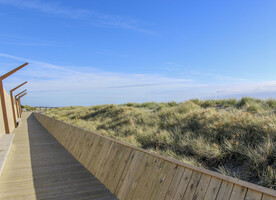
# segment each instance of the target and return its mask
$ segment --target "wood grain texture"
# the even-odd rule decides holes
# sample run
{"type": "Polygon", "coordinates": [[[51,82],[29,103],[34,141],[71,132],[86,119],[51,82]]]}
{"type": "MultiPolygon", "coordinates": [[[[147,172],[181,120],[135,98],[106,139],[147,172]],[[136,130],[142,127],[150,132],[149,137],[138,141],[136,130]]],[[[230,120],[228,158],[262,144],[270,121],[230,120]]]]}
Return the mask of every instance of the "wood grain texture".
{"type": "Polygon", "coordinates": [[[184,173],[180,181],[178,186],[177,187],[176,193],[174,194],[174,198],[172,199],[178,200],[182,200],[188,185],[193,173],[193,171],[187,168],[186,168],[184,173]]]}
{"type": "Polygon", "coordinates": [[[253,190],[249,189],[248,190],[246,194],[245,200],[261,200],[262,198],[262,194],[253,190]]]}
{"type": "Polygon", "coordinates": [[[276,200],[276,198],[272,196],[264,194],[263,195],[262,200],[276,200]]]}
{"type": "Polygon", "coordinates": [[[229,200],[233,189],[234,184],[226,181],[222,181],[222,183],[219,190],[218,195],[216,199],[217,200],[229,200]]]}
{"type": "Polygon", "coordinates": [[[205,200],[215,200],[216,198],[221,185],[222,180],[219,179],[215,177],[212,177],[207,189],[204,199],[205,200]]]}
{"type": "Polygon", "coordinates": [[[182,177],[185,170],[186,169],[180,166],[178,166],[177,171],[175,174],[166,194],[165,200],[173,200],[174,196],[175,195],[177,190],[180,183],[180,181],[182,177]]]}
{"type": "Polygon", "coordinates": [[[244,200],[247,190],[247,188],[237,185],[234,185],[234,187],[231,195],[230,200],[244,200]]]}
{"type": "Polygon", "coordinates": [[[156,199],[203,200],[215,200],[254,199],[275,200],[276,195],[275,190],[271,190],[230,177],[225,176],[212,171],[186,164],[179,161],[156,154],[101,135],[45,116],[40,114],[35,114],[37,118],[46,129],[63,144],[66,149],[93,174],[112,192],[117,195],[122,200],[156,199]]]}
{"type": "Polygon", "coordinates": [[[0,200],[17,199],[26,199],[30,200],[35,199],[109,199],[117,199],[107,188],[88,171],[47,131],[38,123],[34,116],[24,112],[22,122],[15,132],[15,138],[9,154],[1,177],[0,178],[0,200]]]}

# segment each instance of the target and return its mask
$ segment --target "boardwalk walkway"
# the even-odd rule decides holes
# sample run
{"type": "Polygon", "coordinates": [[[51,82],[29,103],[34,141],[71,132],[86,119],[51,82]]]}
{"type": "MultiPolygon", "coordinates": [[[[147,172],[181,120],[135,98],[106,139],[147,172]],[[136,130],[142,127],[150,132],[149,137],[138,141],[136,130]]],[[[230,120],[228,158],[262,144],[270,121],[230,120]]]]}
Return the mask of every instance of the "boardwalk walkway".
{"type": "Polygon", "coordinates": [[[110,200],[117,199],[111,192],[90,173],[61,146],[55,138],[42,127],[32,114],[28,113],[24,113],[21,124],[15,131],[15,137],[7,160],[2,174],[0,177],[0,200],[17,199],[29,199],[27,200],[36,199],[60,199],[58,200],[67,199],[83,199],[106,200],[110,200]]]}

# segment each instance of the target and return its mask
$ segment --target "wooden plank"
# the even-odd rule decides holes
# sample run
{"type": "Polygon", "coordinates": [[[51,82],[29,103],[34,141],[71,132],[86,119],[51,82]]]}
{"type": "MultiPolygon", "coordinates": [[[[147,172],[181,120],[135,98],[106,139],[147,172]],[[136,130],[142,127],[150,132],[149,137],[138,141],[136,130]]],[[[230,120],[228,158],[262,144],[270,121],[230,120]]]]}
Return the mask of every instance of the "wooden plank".
{"type": "Polygon", "coordinates": [[[234,185],[233,191],[232,191],[231,195],[230,200],[244,200],[247,190],[247,188],[237,185],[234,185]]]}
{"type": "Polygon", "coordinates": [[[89,155],[89,157],[87,161],[87,168],[93,175],[94,171],[93,164],[94,164],[98,154],[101,149],[101,148],[103,144],[104,139],[100,137],[98,137],[95,142],[93,146],[92,147],[91,151],[89,155]]]}
{"type": "MultiPolygon", "coordinates": [[[[271,196],[266,194],[263,194],[262,200],[276,200],[276,197],[271,196]]],[[[276,195],[275,194],[275,196],[276,196],[276,195]]]]}
{"type": "MultiPolygon", "coordinates": [[[[200,173],[214,177],[218,179],[222,179],[221,187],[222,191],[219,190],[217,194],[217,198],[219,199],[227,197],[230,191],[226,188],[232,184],[228,185],[227,186],[226,182],[231,183],[239,186],[243,186],[244,188],[248,188],[255,191],[255,190],[260,192],[263,193],[263,192],[270,195],[271,196],[275,197],[275,191],[259,186],[246,182],[233,178],[222,175],[212,171],[201,168],[200,168],[186,164],[176,160],[152,153],[142,149],[126,144],[122,142],[111,139],[105,136],[100,136],[99,134],[91,133],[92,134],[105,139],[103,140],[108,140],[113,142],[119,145],[121,145],[125,148],[130,148],[134,151],[139,151],[145,153],[163,161],[168,162],[172,164],[176,164],[184,168],[187,168],[191,171],[196,171],[200,173]]],[[[101,166],[106,167],[107,163],[106,161],[101,160],[101,166]]],[[[71,126],[65,123],[61,122],[57,124],[60,126],[60,124],[64,124],[69,127],[71,126]]],[[[209,192],[209,188],[208,186],[206,193],[206,196],[209,192]]],[[[74,137],[70,137],[71,141],[69,143],[71,142],[74,137]]],[[[45,120],[49,125],[49,120],[45,120]]],[[[77,130],[82,130],[84,129],[77,128],[77,130]]],[[[66,132],[67,136],[64,138],[68,138],[68,134],[66,132]]],[[[56,134],[60,135],[60,133],[57,133],[55,129],[56,134]]],[[[50,118],[42,116],[44,117],[42,118],[46,118],[50,119],[50,118]]],[[[106,174],[108,175],[103,175],[108,177],[110,175],[106,174]]],[[[103,172],[98,172],[99,175],[103,172]]],[[[152,186],[150,182],[150,187],[153,187],[152,186]]],[[[141,186],[139,184],[139,182],[137,186],[141,186]]],[[[146,192],[148,188],[149,187],[146,188],[146,192]]],[[[197,190],[196,189],[195,194],[197,194],[196,192],[197,190]]],[[[102,171],[102,168],[99,169],[102,171]]],[[[137,188],[140,190],[140,187],[137,188]]],[[[167,194],[168,198],[170,197],[167,194]]],[[[135,191],[133,195],[136,193],[135,191]]],[[[55,121],[57,120],[52,120],[55,121]]],[[[74,133],[69,133],[72,134],[74,133]]],[[[73,142],[75,141],[74,139],[73,142]]],[[[178,192],[180,191],[175,191],[178,192]]]]}
{"type": "Polygon", "coordinates": [[[138,184],[141,179],[145,174],[145,168],[146,170],[147,166],[149,163],[147,162],[150,155],[146,154],[143,158],[136,174],[134,178],[132,183],[129,188],[126,196],[126,199],[132,199],[132,197],[135,191],[138,184]]]}
{"type": "Polygon", "coordinates": [[[173,167],[170,162],[165,162],[165,163],[157,180],[154,187],[150,197],[151,200],[153,200],[157,199],[159,193],[169,172],[171,167],[173,167]]]}
{"type": "Polygon", "coordinates": [[[70,144],[68,148],[70,151],[70,152],[73,156],[75,155],[75,151],[78,149],[79,145],[83,139],[83,138],[79,136],[82,136],[78,134],[78,132],[79,130],[75,127],[74,126],[71,132],[71,140],[70,144]]]}
{"type": "Polygon", "coordinates": [[[80,158],[85,151],[87,150],[87,146],[89,141],[89,134],[85,134],[84,130],[83,132],[82,130],[79,134],[78,132],[79,136],[80,138],[81,136],[81,139],[75,150],[73,152],[74,157],[78,160],[80,160],[80,158]]]}
{"type": "Polygon", "coordinates": [[[113,143],[107,158],[105,160],[102,167],[99,169],[97,177],[99,180],[103,182],[106,176],[109,172],[110,167],[112,167],[112,162],[114,162],[114,158],[119,149],[120,146],[116,143],[113,142],[113,143]]]}
{"type": "MultiPolygon", "coordinates": [[[[106,175],[103,179],[103,183],[106,185],[107,185],[112,182],[111,180],[115,178],[115,176],[119,173],[116,173],[116,171],[119,165],[121,165],[120,161],[123,159],[124,151],[128,152],[127,151],[128,149],[124,150],[126,149],[124,147],[119,145],[118,149],[114,157],[110,162],[107,169],[108,169],[108,173],[106,175]]],[[[126,157],[129,157],[131,152],[129,149],[128,154],[130,154],[126,157]]],[[[120,175],[121,177],[121,174],[120,175]]]]}
{"type": "Polygon", "coordinates": [[[218,200],[229,200],[231,194],[233,189],[234,184],[227,181],[222,181],[221,187],[220,187],[217,198],[215,199],[218,200]]]}
{"type": "Polygon", "coordinates": [[[211,176],[203,174],[202,175],[200,181],[198,185],[195,193],[192,199],[195,200],[203,200],[204,198],[208,187],[211,179],[211,176]]]}
{"type": "Polygon", "coordinates": [[[90,137],[88,137],[86,142],[85,145],[85,151],[82,151],[84,152],[80,155],[79,160],[80,162],[84,164],[87,159],[88,156],[90,151],[93,144],[93,140],[94,141],[96,136],[95,136],[92,134],[86,134],[90,137]]]}
{"type": "Polygon", "coordinates": [[[86,142],[85,137],[85,133],[84,135],[82,131],[77,132],[77,130],[75,130],[74,135],[77,135],[78,139],[78,141],[75,140],[75,144],[73,148],[72,149],[71,153],[77,160],[79,156],[79,155],[83,149],[82,149],[84,145],[85,140],[86,142]]]}
{"type": "Polygon", "coordinates": [[[186,169],[180,166],[178,166],[177,171],[174,176],[170,186],[168,190],[166,195],[165,200],[173,200],[173,198],[176,192],[179,185],[181,179],[185,170],[186,169]]]}
{"type": "Polygon", "coordinates": [[[189,183],[191,176],[192,178],[193,171],[187,168],[186,168],[181,179],[175,194],[173,198],[173,199],[178,200],[182,200],[185,192],[189,183]]]}
{"type": "Polygon", "coordinates": [[[145,189],[144,192],[142,199],[145,200],[150,199],[151,194],[158,178],[164,166],[165,162],[166,161],[160,160],[155,167],[155,168],[151,177],[151,179],[149,179],[145,189]]]}
{"type": "Polygon", "coordinates": [[[33,117],[23,113],[22,123],[15,132],[15,136],[13,144],[1,177],[0,178],[0,200],[6,200],[11,199],[15,200],[28,199],[89,199],[100,198],[105,199],[105,197],[109,195],[109,199],[117,199],[113,194],[88,171],[63,147],[44,129],[40,125],[33,117]]]}
{"type": "Polygon", "coordinates": [[[169,170],[162,186],[156,199],[158,200],[161,199],[165,199],[166,195],[168,191],[172,181],[179,167],[180,166],[174,165],[169,164],[171,165],[170,170],[169,170]]]}
{"type": "Polygon", "coordinates": [[[91,139],[89,144],[90,148],[87,149],[88,153],[86,157],[86,158],[82,164],[90,171],[89,166],[91,158],[92,160],[93,158],[92,156],[95,151],[95,149],[99,141],[100,137],[96,136],[91,139]]]}
{"type": "Polygon", "coordinates": [[[143,171],[144,176],[142,176],[136,187],[136,188],[132,197],[132,199],[139,200],[143,200],[143,196],[149,185],[153,175],[154,175],[155,168],[158,166],[158,162],[161,160],[157,158],[150,155],[149,156],[149,160],[148,158],[147,163],[145,167],[144,172],[143,171]]]}
{"type": "Polygon", "coordinates": [[[94,151],[94,155],[93,153],[92,160],[90,162],[89,168],[94,176],[95,174],[96,176],[96,171],[98,163],[98,160],[103,156],[102,153],[106,151],[111,141],[105,140],[102,138],[100,138],[98,145],[97,145],[95,150],[94,151]]]}
{"type": "Polygon", "coordinates": [[[212,177],[207,190],[205,195],[204,200],[215,200],[217,196],[219,190],[222,182],[222,180],[215,177],[212,177]]]}
{"type": "Polygon", "coordinates": [[[106,186],[106,183],[110,182],[109,179],[109,178],[113,176],[120,160],[123,154],[123,146],[122,146],[118,144],[114,143],[112,151],[112,154],[110,155],[110,159],[108,159],[106,165],[103,170],[102,174],[100,175],[102,183],[103,182],[106,186]]]}
{"type": "Polygon", "coordinates": [[[133,151],[131,156],[125,169],[121,177],[117,187],[114,194],[120,199],[125,199],[126,196],[129,188],[131,185],[139,167],[143,158],[145,154],[142,152],[137,151],[133,151]]]}
{"type": "Polygon", "coordinates": [[[104,182],[112,193],[115,193],[115,191],[117,187],[122,175],[129,160],[131,154],[133,150],[134,149],[123,147],[122,150],[122,156],[121,158],[118,162],[117,161],[115,167],[116,165],[115,171],[112,171],[111,175],[109,180],[104,182]]]}
{"type": "Polygon", "coordinates": [[[193,173],[186,190],[184,194],[184,195],[183,199],[188,200],[192,200],[194,193],[195,193],[201,178],[202,175],[203,174],[195,171],[193,171],[193,173]]]}
{"type": "Polygon", "coordinates": [[[99,155],[99,158],[95,166],[95,175],[98,179],[99,172],[103,167],[105,162],[108,157],[114,143],[115,142],[110,141],[109,140],[103,148],[99,155]]]}
{"type": "Polygon", "coordinates": [[[262,198],[262,193],[260,193],[260,192],[249,189],[248,190],[246,194],[245,200],[261,200],[262,198]]]}

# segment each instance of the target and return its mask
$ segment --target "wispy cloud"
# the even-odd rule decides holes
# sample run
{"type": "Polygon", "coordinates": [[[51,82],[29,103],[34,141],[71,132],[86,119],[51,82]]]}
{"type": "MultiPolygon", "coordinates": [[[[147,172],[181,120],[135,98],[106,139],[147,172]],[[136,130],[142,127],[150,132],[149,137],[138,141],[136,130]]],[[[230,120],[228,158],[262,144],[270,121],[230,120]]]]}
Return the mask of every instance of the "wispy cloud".
{"type": "Polygon", "coordinates": [[[56,43],[57,42],[47,41],[47,42],[45,41],[37,40],[33,38],[29,38],[15,35],[7,34],[0,34],[0,44],[5,44],[17,46],[27,46],[38,47],[36,46],[43,47],[60,47],[62,46],[56,43]]]}
{"type": "MultiPolygon", "coordinates": [[[[3,63],[1,60],[11,60],[19,63],[28,62],[31,64],[23,70],[21,70],[5,82],[5,87],[8,89],[13,87],[19,83],[29,79],[28,87],[29,93],[25,103],[35,105],[49,105],[54,106],[77,105],[86,105],[110,103],[140,102],[151,101],[182,101],[192,98],[233,97],[237,97],[242,94],[247,95],[253,95],[262,93],[271,94],[276,94],[276,81],[267,82],[267,81],[233,81],[222,84],[209,83],[204,83],[198,79],[194,79],[193,73],[190,78],[180,78],[159,74],[137,74],[115,73],[100,70],[94,67],[85,67],[61,66],[35,60],[15,56],[7,54],[0,53],[0,64],[3,63]]],[[[1,65],[0,74],[13,68],[5,65],[1,65]]]]}
{"type": "MultiPolygon", "coordinates": [[[[162,75],[156,74],[128,74],[118,73],[104,72],[97,70],[91,71],[91,68],[86,67],[82,67],[60,66],[51,64],[44,62],[28,59],[7,54],[0,53],[0,57],[8,58],[14,60],[25,62],[29,62],[30,66],[28,70],[25,70],[24,75],[34,79],[42,78],[42,82],[46,80],[55,81],[61,83],[55,85],[55,89],[61,88],[66,90],[70,90],[73,88],[82,89],[84,90],[94,88],[119,89],[126,88],[151,87],[163,85],[167,86],[177,84],[182,84],[184,85],[193,81],[188,79],[182,79],[170,78],[162,75]],[[65,81],[68,83],[64,85],[65,81]]],[[[45,89],[46,88],[50,85],[46,85],[45,89]]]]}
{"type": "Polygon", "coordinates": [[[48,2],[37,0],[23,0],[25,1],[19,0],[0,0],[0,3],[21,8],[33,9],[47,13],[56,14],[74,18],[78,18],[85,17],[90,14],[90,11],[83,9],[74,9],[69,7],[65,7],[60,4],[61,3],[56,2],[52,2],[46,1],[48,2]]]}
{"type": "Polygon", "coordinates": [[[137,20],[130,17],[123,16],[117,15],[113,15],[102,13],[87,9],[82,9],[74,8],[67,6],[65,6],[59,2],[55,1],[53,2],[37,0],[0,0],[0,4],[4,4],[24,9],[30,9],[35,10],[41,12],[57,15],[69,18],[76,19],[86,19],[93,20],[94,23],[101,26],[116,27],[135,31],[151,35],[157,35],[154,31],[139,26],[137,20]]]}
{"type": "Polygon", "coordinates": [[[224,75],[213,73],[208,73],[200,71],[193,70],[189,65],[183,65],[176,62],[170,61],[168,62],[166,62],[165,65],[166,65],[165,70],[171,73],[176,73],[181,75],[185,75],[201,78],[206,78],[212,80],[230,81],[249,81],[245,79],[244,78],[232,76],[224,75]]]}

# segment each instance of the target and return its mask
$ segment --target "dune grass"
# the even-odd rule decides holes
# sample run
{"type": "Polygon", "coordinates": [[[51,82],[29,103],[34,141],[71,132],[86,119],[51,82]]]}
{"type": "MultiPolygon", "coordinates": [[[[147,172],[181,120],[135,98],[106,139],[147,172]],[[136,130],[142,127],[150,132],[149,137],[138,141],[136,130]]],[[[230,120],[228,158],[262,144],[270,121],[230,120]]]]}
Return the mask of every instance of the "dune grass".
{"type": "Polygon", "coordinates": [[[197,99],[179,103],[174,102],[164,103],[156,103],[152,102],[139,104],[135,103],[131,103],[120,105],[105,105],[86,107],[64,107],[47,110],[45,114],[55,118],[125,142],[157,153],[175,158],[187,163],[217,171],[221,173],[264,186],[276,190],[276,100],[271,99],[267,101],[245,97],[240,100],[233,99],[221,100],[210,100],[202,101],[197,99]]]}

